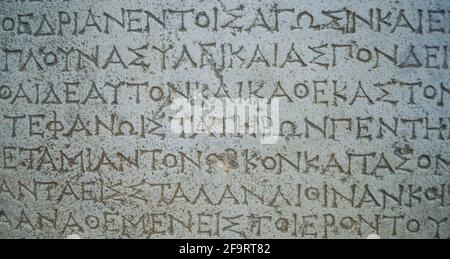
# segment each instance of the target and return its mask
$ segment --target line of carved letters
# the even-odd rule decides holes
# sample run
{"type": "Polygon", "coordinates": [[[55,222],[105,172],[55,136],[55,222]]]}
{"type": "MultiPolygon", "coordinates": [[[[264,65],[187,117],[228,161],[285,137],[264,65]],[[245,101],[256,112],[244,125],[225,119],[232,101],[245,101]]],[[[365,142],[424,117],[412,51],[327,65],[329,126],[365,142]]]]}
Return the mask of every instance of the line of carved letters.
{"type": "Polygon", "coordinates": [[[0,18],[1,32],[12,33],[19,35],[31,35],[37,37],[43,37],[71,35],[102,34],[146,33],[151,34],[166,30],[173,30],[187,33],[194,30],[203,30],[207,32],[219,32],[223,31],[236,33],[253,32],[296,32],[306,30],[313,32],[328,31],[333,31],[339,34],[350,34],[359,32],[374,33],[392,33],[403,32],[420,35],[425,34],[450,34],[450,10],[444,9],[413,9],[367,8],[356,10],[344,6],[333,10],[309,10],[305,7],[284,7],[278,4],[267,7],[255,7],[243,3],[233,6],[218,5],[207,10],[201,10],[194,8],[176,9],[156,7],[150,10],[143,7],[133,9],[115,8],[111,11],[87,9],[78,11],[55,10],[51,12],[18,12],[14,14],[3,14],[0,18]]]}
{"type": "MultiPolygon", "coordinates": [[[[189,237],[220,238],[224,236],[231,236],[235,238],[261,238],[267,235],[278,234],[285,238],[338,238],[344,236],[350,236],[364,238],[371,233],[377,233],[387,238],[397,238],[405,235],[419,237],[424,234],[433,238],[448,239],[448,217],[429,217],[422,219],[402,214],[376,214],[368,216],[357,214],[353,215],[337,216],[332,213],[316,214],[299,214],[295,213],[285,215],[265,213],[239,214],[218,211],[206,212],[193,212],[189,210],[181,215],[163,212],[155,213],[139,213],[135,215],[129,215],[108,210],[94,215],[89,214],[84,216],[77,212],[68,212],[64,213],[56,209],[45,212],[35,211],[27,211],[25,209],[15,214],[0,210],[0,219],[9,231],[41,233],[45,231],[52,233],[56,237],[64,237],[72,233],[76,233],[93,238],[98,235],[110,238],[136,238],[189,237]]],[[[37,235],[34,237],[46,237],[37,235]]]]}
{"type": "Polygon", "coordinates": [[[45,71],[55,69],[62,72],[93,70],[109,71],[113,69],[142,71],[146,74],[170,70],[175,71],[187,68],[195,70],[208,70],[212,68],[214,72],[233,69],[295,69],[295,71],[303,71],[307,68],[317,68],[327,70],[357,65],[363,65],[369,69],[391,68],[402,69],[408,69],[421,68],[429,70],[449,70],[449,53],[450,49],[448,45],[408,44],[374,44],[368,45],[354,41],[350,42],[333,42],[323,41],[314,45],[306,45],[300,42],[285,43],[275,42],[269,42],[241,45],[230,42],[211,42],[191,43],[153,45],[149,43],[132,46],[112,46],[92,45],[88,47],[76,46],[54,46],[26,47],[20,48],[6,44],[0,48],[0,71],[9,72],[45,71]]]}
{"type": "MultiPolygon", "coordinates": [[[[73,119],[62,121],[62,115],[55,111],[47,114],[22,114],[16,115],[4,114],[0,120],[4,128],[2,136],[12,139],[37,138],[49,138],[49,144],[51,140],[70,139],[77,137],[86,139],[106,136],[116,138],[126,139],[126,137],[133,137],[138,139],[153,138],[164,140],[168,137],[195,140],[205,135],[183,133],[179,134],[171,133],[170,128],[162,125],[170,124],[171,119],[151,114],[144,114],[131,116],[126,119],[120,119],[116,112],[106,116],[90,114],[89,117],[74,113],[73,119]]],[[[409,140],[426,140],[447,143],[450,139],[450,118],[416,117],[387,117],[360,116],[344,117],[332,117],[325,115],[312,118],[305,117],[295,120],[282,121],[280,130],[277,134],[287,140],[320,140],[341,141],[349,138],[363,142],[395,138],[409,140]]],[[[233,134],[209,133],[210,137],[221,139],[250,138],[257,139],[260,134],[233,134]]]]}
{"type": "Polygon", "coordinates": [[[449,82],[429,82],[425,80],[416,79],[412,81],[391,79],[381,82],[356,81],[345,81],[331,78],[317,79],[294,79],[294,83],[286,80],[270,81],[254,80],[215,82],[210,83],[203,81],[169,82],[159,83],[151,81],[139,81],[135,80],[123,81],[119,79],[108,81],[52,81],[25,79],[13,82],[2,82],[0,89],[0,103],[14,105],[46,105],[50,106],[65,105],[95,105],[102,104],[106,105],[147,104],[161,105],[175,98],[181,98],[192,99],[195,92],[199,90],[204,98],[263,98],[268,99],[279,98],[287,104],[310,105],[317,105],[323,107],[332,107],[351,106],[363,104],[370,106],[377,104],[388,104],[394,107],[398,105],[406,104],[412,106],[418,106],[424,103],[434,106],[445,108],[450,97],[450,89],[449,82]]]}
{"type": "Polygon", "coordinates": [[[64,174],[72,171],[98,174],[120,172],[145,169],[146,173],[153,174],[157,173],[162,174],[170,172],[176,174],[195,175],[199,172],[218,173],[225,170],[247,174],[263,175],[268,173],[272,175],[293,174],[297,175],[306,174],[321,174],[330,175],[337,174],[343,176],[357,175],[370,176],[377,178],[385,175],[408,175],[414,173],[448,177],[448,168],[450,164],[450,160],[445,150],[442,154],[419,153],[414,151],[409,145],[399,145],[392,147],[393,151],[385,152],[352,152],[332,153],[297,150],[287,153],[279,152],[270,154],[252,151],[248,149],[240,150],[229,148],[222,153],[212,152],[208,153],[198,150],[190,152],[186,151],[170,152],[160,148],[152,149],[139,149],[127,152],[118,150],[109,152],[103,148],[75,150],[53,150],[44,146],[30,147],[4,146],[0,155],[1,161],[1,168],[6,171],[25,170],[32,172],[51,172],[64,174]]]}

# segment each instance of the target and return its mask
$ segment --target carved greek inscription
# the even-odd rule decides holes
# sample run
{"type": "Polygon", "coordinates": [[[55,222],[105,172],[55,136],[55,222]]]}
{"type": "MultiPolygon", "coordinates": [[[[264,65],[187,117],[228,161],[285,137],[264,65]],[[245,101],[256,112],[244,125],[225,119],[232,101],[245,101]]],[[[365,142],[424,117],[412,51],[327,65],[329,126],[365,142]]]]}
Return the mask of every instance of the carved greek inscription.
{"type": "Polygon", "coordinates": [[[356,0],[344,0],[331,3],[280,0],[272,1],[152,1],[114,0],[93,2],[85,0],[0,0],[0,238],[67,238],[74,234],[82,238],[365,238],[375,234],[383,238],[450,238],[450,81],[448,76],[450,60],[450,2],[443,0],[362,3],[356,0]]]}

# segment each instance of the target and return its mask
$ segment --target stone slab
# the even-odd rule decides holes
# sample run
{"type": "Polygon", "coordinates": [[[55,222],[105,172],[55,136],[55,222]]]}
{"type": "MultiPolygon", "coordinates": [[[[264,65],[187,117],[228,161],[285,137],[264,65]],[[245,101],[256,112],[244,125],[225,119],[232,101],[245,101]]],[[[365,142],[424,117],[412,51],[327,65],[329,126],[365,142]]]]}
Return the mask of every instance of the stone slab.
{"type": "Polygon", "coordinates": [[[445,0],[409,1],[366,0],[312,1],[297,0],[253,1],[187,0],[183,1],[119,0],[14,1],[0,0],[0,199],[0,238],[7,238],[387,238],[449,238],[450,93],[449,64],[450,2],[445,0]],[[271,113],[272,131],[268,143],[257,122],[257,131],[221,133],[222,124],[214,129],[203,127],[177,132],[175,117],[187,110],[173,106],[186,99],[194,105],[196,95],[205,102],[212,100],[222,102],[261,100],[273,105],[279,100],[279,111],[271,113]]]}

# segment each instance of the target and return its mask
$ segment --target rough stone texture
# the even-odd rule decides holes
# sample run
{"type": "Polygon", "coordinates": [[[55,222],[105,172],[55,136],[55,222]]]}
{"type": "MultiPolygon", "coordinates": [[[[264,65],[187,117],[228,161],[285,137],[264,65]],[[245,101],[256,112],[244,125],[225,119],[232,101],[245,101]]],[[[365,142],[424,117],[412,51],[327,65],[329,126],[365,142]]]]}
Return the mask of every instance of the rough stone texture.
{"type": "Polygon", "coordinates": [[[11,1],[1,0],[0,5],[0,146],[0,238],[234,238],[366,238],[376,233],[382,238],[446,238],[450,237],[449,132],[449,63],[450,2],[445,0],[423,1],[291,1],[205,1],[97,0],[11,1]],[[198,84],[206,97],[248,98],[256,96],[281,99],[282,136],[275,145],[262,145],[259,138],[251,135],[174,134],[170,126],[171,102],[198,84]],[[68,158],[78,155],[71,165],[68,158]],[[371,12],[374,24],[368,25],[371,12]]]}

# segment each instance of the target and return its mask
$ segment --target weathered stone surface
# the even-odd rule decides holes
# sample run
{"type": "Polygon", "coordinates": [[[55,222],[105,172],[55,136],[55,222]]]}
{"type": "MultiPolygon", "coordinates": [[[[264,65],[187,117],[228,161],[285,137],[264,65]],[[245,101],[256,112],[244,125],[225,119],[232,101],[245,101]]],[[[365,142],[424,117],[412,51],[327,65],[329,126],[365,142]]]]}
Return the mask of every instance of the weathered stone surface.
{"type": "Polygon", "coordinates": [[[450,238],[450,189],[449,178],[450,102],[449,65],[450,2],[445,0],[415,1],[289,1],[206,1],[96,0],[12,1],[0,0],[0,238],[359,238],[373,237],[375,233],[382,238],[450,238]],[[178,110],[172,106],[186,96],[195,101],[195,89],[199,89],[205,102],[214,98],[219,101],[248,100],[280,101],[279,113],[271,113],[276,135],[267,142],[258,127],[258,134],[211,133],[206,128],[177,132],[174,125],[178,110]]]}

